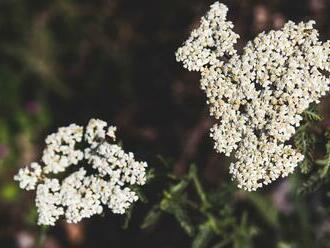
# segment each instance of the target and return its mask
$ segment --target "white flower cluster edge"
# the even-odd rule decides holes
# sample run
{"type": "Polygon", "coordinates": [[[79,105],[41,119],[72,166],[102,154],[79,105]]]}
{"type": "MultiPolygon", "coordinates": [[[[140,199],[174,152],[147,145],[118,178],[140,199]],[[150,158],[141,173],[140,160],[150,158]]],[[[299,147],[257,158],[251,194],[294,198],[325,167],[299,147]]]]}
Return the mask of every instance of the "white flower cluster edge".
{"type": "Polygon", "coordinates": [[[113,213],[124,214],[131,204],[139,199],[137,193],[131,189],[131,185],[144,185],[146,181],[146,173],[147,163],[135,161],[133,153],[125,153],[121,147],[115,143],[116,137],[115,132],[117,128],[113,126],[107,127],[107,122],[96,119],[90,119],[84,134],[84,128],[75,124],[59,128],[57,132],[50,135],[46,138],[46,147],[43,152],[41,163],[33,162],[27,167],[21,168],[14,178],[19,184],[22,189],[31,190],[36,190],[36,205],[38,213],[38,225],[54,225],[63,214],[69,223],[76,223],[84,219],[103,212],[105,206],[109,208],[113,213]]]}
{"type": "Polygon", "coordinates": [[[318,103],[321,96],[324,96],[329,89],[330,79],[323,73],[330,70],[330,41],[322,43],[318,38],[318,31],[313,28],[314,21],[296,24],[290,21],[286,23],[282,29],[259,34],[254,40],[248,42],[240,54],[234,47],[239,37],[233,30],[233,24],[226,20],[228,8],[217,1],[211,7],[208,13],[201,19],[200,26],[191,32],[191,36],[176,52],[177,61],[182,62],[184,67],[191,71],[199,71],[201,75],[201,89],[205,91],[211,114],[218,121],[211,129],[211,136],[214,140],[214,146],[217,152],[224,153],[227,157],[234,153],[234,161],[230,166],[230,172],[233,180],[238,181],[238,187],[249,191],[253,191],[293,172],[296,166],[305,158],[288,143],[302,119],[301,113],[313,102],[318,103]]]}

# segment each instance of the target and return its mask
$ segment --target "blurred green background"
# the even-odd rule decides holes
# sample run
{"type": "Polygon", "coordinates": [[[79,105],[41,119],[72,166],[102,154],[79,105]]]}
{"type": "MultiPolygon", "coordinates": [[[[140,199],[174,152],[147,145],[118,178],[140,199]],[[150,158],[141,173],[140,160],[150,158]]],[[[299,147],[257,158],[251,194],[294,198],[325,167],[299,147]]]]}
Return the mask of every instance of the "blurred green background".
{"type": "MultiPolygon", "coordinates": [[[[95,0],[91,1],[81,0],[0,0],[0,247],[34,247],[40,231],[35,224],[34,194],[20,191],[12,178],[19,168],[40,157],[45,136],[59,127],[74,123],[85,125],[90,118],[100,118],[118,127],[119,135],[126,149],[134,152],[138,158],[151,161],[158,154],[172,159],[173,170],[177,175],[184,174],[190,162],[196,162],[205,184],[211,188],[230,181],[228,171],[228,161],[213,150],[211,141],[208,137],[208,130],[212,124],[205,102],[205,97],[199,87],[199,75],[185,70],[175,60],[175,51],[188,36],[213,1],[191,0],[95,0]]],[[[240,247],[276,247],[280,248],[295,247],[330,247],[329,238],[330,222],[327,191],[328,187],[307,196],[288,197],[289,193],[298,189],[302,179],[297,175],[273,184],[261,192],[250,195],[237,191],[235,197],[240,200],[236,206],[249,212],[250,222],[260,234],[256,240],[240,247]]],[[[134,245],[141,247],[190,247],[190,241],[169,215],[153,231],[140,230],[138,224],[144,211],[142,206],[129,230],[121,230],[119,217],[111,215],[89,219],[77,225],[69,225],[63,222],[48,231],[45,247],[130,247],[134,245]]],[[[235,23],[235,31],[242,36],[237,47],[241,48],[260,31],[280,28],[288,20],[297,21],[315,19],[322,40],[330,39],[330,0],[234,0],[222,2],[229,6],[229,19],[235,23]]],[[[324,98],[320,107],[326,117],[321,124],[329,128],[329,98],[324,98]]]]}

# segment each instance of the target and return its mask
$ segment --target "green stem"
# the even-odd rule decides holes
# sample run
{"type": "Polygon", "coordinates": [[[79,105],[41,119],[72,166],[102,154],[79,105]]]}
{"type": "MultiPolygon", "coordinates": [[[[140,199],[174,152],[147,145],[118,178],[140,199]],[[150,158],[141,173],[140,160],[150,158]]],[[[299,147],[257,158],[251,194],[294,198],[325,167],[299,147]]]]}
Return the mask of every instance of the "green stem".
{"type": "Polygon", "coordinates": [[[217,224],[216,219],[212,213],[209,210],[211,206],[210,202],[208,201],[207,196],[203,188],[198,176],[197,171],[195,164],[192,164],[190,169],[189,176],[192,181],[198,195],[201,201],[202,205],[200,209],[201,213],[207,217],[209,225],[212,227],[215,233],[220,233],[220,230],[217,224]]]}
{"type": "Polygon", "coordinates": [[[48,226],[42,226],[40,229],[40,233],[36,243],[36,248],[42,248],[44,245],[45,239],[46,241],[46,236],[48,228],[48,226]]]}
{"type": "Polygon", "coordinates": [[[210,205],[210,203],[209,203],[206,195],[204,191],[200,181],[197,174],[197,170],[195,165],[193,164],[190,166],[192,167],[190,171],[190,176],[193,182],[197,193],[202,203],[202,208],[205,210],[209,209],[210,205]]]}

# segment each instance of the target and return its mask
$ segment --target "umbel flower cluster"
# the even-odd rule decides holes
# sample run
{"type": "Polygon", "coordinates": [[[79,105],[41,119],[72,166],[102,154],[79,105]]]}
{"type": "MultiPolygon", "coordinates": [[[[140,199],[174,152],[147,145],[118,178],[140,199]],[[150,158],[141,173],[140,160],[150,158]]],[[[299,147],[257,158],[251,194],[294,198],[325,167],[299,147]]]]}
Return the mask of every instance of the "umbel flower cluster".
{"type": "Polygon", "coordinates": [[[115,132],[117,127],[108,127],[106,122],[92,118],[85,129],[75,124],[59,128],[57,132],[50,135],[46,138],[46,146],[40,163],[34,162],[28,167],[22,168],[14,178],[19,184],[22,189],[31,190],[36,190],[36,204],[39,216],[38,224],[45,225],[53,225],[63,214],[69,223],[75,223],[81,220],[103,212],[105,206],[109,208],[113,213],[122,214],[129,208],[132,203],[138,200],[138,195],[130,187],[134,185],[144,185],[146,181],[146,171],[147,163],[135,161],[133,153],[125,153],[121,147],[115,143],[116,137],[115,132]]]}
{"type": "Polygon", "coordinates": [[[211,136],[214,140],[216,151],[229,156],[234,152],[234,162],[229,165],[233,180],[237,180],[239,188],[252,191],[270,183],[280,177],[284,177],[293,172],[295,167],[305,158],[297,151],[288,143],[302,119],[301,113],[313,102],[318,103],[321,96],[325,95],[329,88],[330,81],[325,72],[330,72],[330,41],[323,43],[318,39],[318,32],[313,27],[314,21],[296,24],[290,21],[280,30],[260,34],[252,41],[248,42],[242,52],[238,53],[234,46],[240,36],[233,32],[233,24],[226,20],[227,10],[226,6],[217,2],[212,5],[210,10],[201,20],[200,26],[192,32],[190,37],[176,53],[177,61],[182,62],[184,67],[191,71],[199,71],[201,75],[201,88],[205,91],[211,114],[218,121],[211,129],[211,136]]]}

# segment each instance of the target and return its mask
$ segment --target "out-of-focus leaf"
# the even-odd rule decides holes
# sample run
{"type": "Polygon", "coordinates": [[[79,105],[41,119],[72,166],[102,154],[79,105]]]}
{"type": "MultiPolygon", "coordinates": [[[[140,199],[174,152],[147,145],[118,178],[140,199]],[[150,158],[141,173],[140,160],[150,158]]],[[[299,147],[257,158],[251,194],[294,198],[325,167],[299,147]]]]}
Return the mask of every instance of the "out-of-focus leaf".
{"type": "Polygon", "coordinates": [[[13,202],[17,200],[19,195],[19,189],[17,185],[13,183],[9,183],[2,186],[1,191],[1,198],[5,201],[9,202],[13,202]]]}
{"type": "Polygon", "coordinates": [[[186,209],[182,206],[178,204],[173,203],[165,210],[168,212],[172,214],[176,219],[185,232],[190,236],[193,236],[195,232],[195,228],[188,214],[186,209]]]}
{"type": "Polygon", "coordinates": [[[175,195],[182,194],[180,193],[184,191],[182,190],[185,190],[189,183],[189,182],[185,180],[181,180],[180,182],[170,187],[169,192],[170,195],[175,195]]]}
{"type": "Polygon", "coordinates": [[[170,160],[166,158],[161,155],[157,155],[157,157],[160,161],[162,164],[163,165],[167,168],[170,168],[171,161],[170,160]]]}
{"type": "Polygon", "coordinates": [[[30,211],[26,214],[25,215],[25,221],[30,225],[35,226],[36,222],[37,224],[38,215],[36,207],[32,207],[28,210],[30,211]]]}
{"type": "Polygon", "coordinates": [[[141,188],[136,186],[132,186],[131,189],[138,195],[139,199],[139,201],[143,202],[144,203],[148,203],[148,200],[144,193],[142,192],[141,188]]]}
{"type": "Polygon", "coordinates": [[[158,205],[155,205],[147,214],[142,223],[141,228],[144,229],[149,228],[153,226],[158,222],[160,218],[162,213],[158,205]]]}
{"type": "Polygon", "coordinates": [[[34,25],[31,31],[29,39],[29,49],[22,49],[21,54],[21,58],[27,69],[32,73],[39,76],[42,82],[58,94],[64,96],[68,96],[70,92],[69,88],[63,83],[59,77],[57,61],[56,60],[56,46],[53,39],[52,34],[44,23],[41,25],[34,25]]]}
{"type": "Polygon", "coordinates": [[[147,181],[148,182],[152,181],[155,177],[155,172],[154,168],[152,168],[148,170],[146,175],[147,181]]]}
{"type": "Polygon", "coordinates": [[[234,244],[233,247],[236,248],[253,248],[253,240],[254,236],[258,234],[258,230],[255,226],[251,225],[249,225],[247,215],[247,213],[245,212],[242,217],[240,225],[237,227],[234,233],[234,237],[233,240],[234,244]]]}
{"type": "Polygon", "coordinates": [[[281,243],[280,241],[277,245],[277,248],[292,248],[294,247],[290,244],[286,242],[281,241],[281,243]]]}
{"type": "Polygon", "coordinates": [[[276,228],[279,224],[278,219],[278,212],[277,210],[270,200],[266,198],[260,194],[256,193],[249,193],[247,196],[251,203],[253,203],[256,208],[259,212],[265,221],[270,225],[276,228]]]}
{"type": "Polygon", "coordinates": [[[193,248],[205,248],[209,247],[210,242],[214,236],[215,235],[213,230],[211,226],[207,223],[206,223],[202,225],[201,224],[198,230],[197,234],[193,240],[192,247],[193,248]]]}
{"type": "Polygon", "coordinates": [[[297,194],[304,195],[313,192],[317,191],[323,185],[329,182],[330,181],[330,177],[324,177],[322,178],[319,173],[314,173],[305,180],[304,181],[299,187],[297,191],[299,193],[297,194]]]}
{"type": "Polygon", "coordinates": [[[2,144],[9,143],[10,139],[9,130],[8,126],[4,120],[0,119],[0,144],[2,144]]]}
{"type": "Polygon", "coordinates": [[[130,221],[132,217],[134,206],[133,204],[132,204],[127,211],[126,211],[124,220],[122,226],[123,229],[127,229],[129,225],[130,221]]]}

